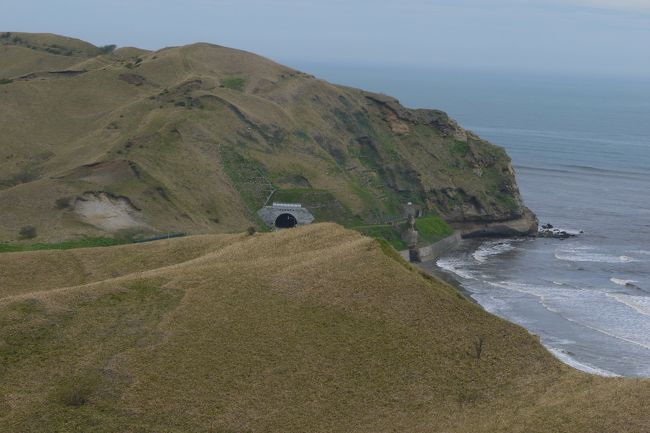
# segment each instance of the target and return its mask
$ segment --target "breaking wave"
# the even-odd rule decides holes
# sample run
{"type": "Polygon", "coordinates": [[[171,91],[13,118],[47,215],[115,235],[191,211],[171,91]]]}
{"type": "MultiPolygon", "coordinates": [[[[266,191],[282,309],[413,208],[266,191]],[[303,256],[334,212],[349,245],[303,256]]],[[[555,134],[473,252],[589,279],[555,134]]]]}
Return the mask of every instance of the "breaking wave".
{"type": "Polygon", "coordinates": [[[576,247],[572,248],[558,249],[555,253],[555,258],[562,261],[579,262],[617,263],[624,263],[637,262],[641,260],[625,255],[618,256],[597,252],[593,252],[593,248],[589,247],[576,247]]]}
{"type": "Polygon", "coordinates": [[[638,313],[650,317],[650,297],[646,297],[629,295],[620,293],[614,293],[606,295],[611,298],[633,309],[638,313]]]}
{"type": "Polygon", "coordinates": [[[644,297],[621,294],[604,293],[585,289],[574,289],[568,292],[564,289],[547,287],[509,281],[503,281],[496,283],[487,283],[493,287],[529,295],[537,298],[539,303],[547,310],[558,315],[568,321],[616,339],[642,347],[650,350],[650,341],[646,332],[648,322],[631,318],[629,315],[619,313],[609,310],[612,314],[604,315],[611,320],[601,321],[595,320],[591,312],[591,306],[597,306],[602,309],[607,307],[607,303],[603,303],[603,299],[612,298],[620,304],[624,304],[646,318],[650,315],[650,297],[644,297]]]}
{"type": "Polygon", "coordinates": [[[610,280],[613,283],[620,286],[627,287],[637,287],[633,284],[638,282],[634,280],[630,280],[620,279],[612,277],[610,280]]]}
{"type": "Polygon", "coordinates": [[[472,255],[475,260],[480,263],[485,263],[489,258],[489,257],[505,253],[506,252],[514,250],[515,248],[512,244],[512,240],[508,241],[491,241],[483,243],[472,255]]]}
{"type": "Polygon", "coordinates": [[[563,350],[547,346],[547,349],[558,359],[566,364],[571,366],[579,370],[592,374],[607,377],[620,377],[620,375],[614,373],[607,370],[601,369],[578,361],[572,357],[567,353],[563,350]]]}
{"type": "Polygon", "coordinates": [[[477,279],[472,272],[464,268],[469,264],[465,260],[457,258],[450,257],[448,258],[442,258],[436,261],[436,265],[440,268],[461,277],[461,278],[475,280],[477,279]]]}

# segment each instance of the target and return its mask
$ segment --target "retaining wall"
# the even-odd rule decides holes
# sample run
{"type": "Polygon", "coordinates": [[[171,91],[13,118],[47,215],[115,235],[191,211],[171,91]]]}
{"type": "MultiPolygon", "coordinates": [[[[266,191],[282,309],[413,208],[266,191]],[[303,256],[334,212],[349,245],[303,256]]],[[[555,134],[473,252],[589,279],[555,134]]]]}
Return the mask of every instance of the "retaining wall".
{"type": "MultiPolygon", "coordinates": [[[[460,230],[455,230],[453,234],[437,242],[427,246],[418,248],[419,254],[421,260],[434,260],[454,248],[458,246],[462,239],[460,230]]],[[[409,260],[409,250],[401,251],[401,255],[407,260],[409,260]]]]}

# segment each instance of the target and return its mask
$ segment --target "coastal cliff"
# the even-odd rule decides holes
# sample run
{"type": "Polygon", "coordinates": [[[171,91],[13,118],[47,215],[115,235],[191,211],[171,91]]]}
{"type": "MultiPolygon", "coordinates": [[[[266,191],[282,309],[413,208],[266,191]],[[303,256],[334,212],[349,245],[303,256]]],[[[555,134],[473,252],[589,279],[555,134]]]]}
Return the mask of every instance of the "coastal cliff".
{"type": "Polygon", "coordinates": [[[536,233],[536,220],[521,200],[509,157],[504,150],[463,129],[443,111],[405,108],[393,97],[332,84],[250,53],[204,43],[152,51],[131,48],[97,47],[79,40],[44,34],[4,33],[0,35],[0,90],[3,100],[0,110],[0,174],[0,240],[14,240],[27,225],[39,239],[50,240],[130,232],[230,232],[261,224],[255,212],[270,200],[305,203],[318,221],[332,221],[350,227],[385,223],[401,217],[404,203],[411,202],[472,234],[522,235],[536,233]]]}
{"type": "Polygon", "coordinates": [[[539,228],[539,222],[534,213],[525,207],[521,216],[517,218],[508,219],[501,221],[493,221],[477,222],[473,221],[463,222],[458,222],[451,224],[456,228],[460,230],[464,238],[493,237],[537,236],[539,228]]]}

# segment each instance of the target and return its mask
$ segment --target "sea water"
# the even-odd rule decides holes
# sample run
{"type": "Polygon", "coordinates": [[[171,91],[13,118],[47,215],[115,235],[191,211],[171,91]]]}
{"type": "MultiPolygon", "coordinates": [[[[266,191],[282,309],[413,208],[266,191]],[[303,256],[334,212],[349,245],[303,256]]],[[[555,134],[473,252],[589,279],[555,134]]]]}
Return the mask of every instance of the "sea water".
{"type": "Polygon", "coordinates": [[[494,143],[505,147],[513,160],[518,182],[526,204],[537,214],[541,222],[578,234],[571,239],[494,239],[479,241],[464,241],[462,247],[439,259],[436,265],[450,274],[488,311],[525,327],[540,338],[549,351],[563,361],[582,370],[600,375],[650,376],[650,79],[628,78],[538,76],[496,73],[313,65],[297,65],[323,78],[392,95],[408,106],[443,109],[465,127],[494,143]]]}

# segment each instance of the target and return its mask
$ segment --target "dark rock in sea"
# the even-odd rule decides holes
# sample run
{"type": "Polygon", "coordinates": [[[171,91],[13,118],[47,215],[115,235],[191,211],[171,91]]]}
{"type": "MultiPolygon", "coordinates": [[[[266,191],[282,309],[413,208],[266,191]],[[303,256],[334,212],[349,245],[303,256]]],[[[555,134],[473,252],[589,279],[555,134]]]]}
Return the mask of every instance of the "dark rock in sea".
{"type": "Polygon", "coordinates": [[[546,224],[540,229],[538,233],[538,237],[547,238],[554,238],[563,240],[568,238],[575,237],[577,234],[570,233],[564,230],[556,229],[550,224],[546,224]]]}

